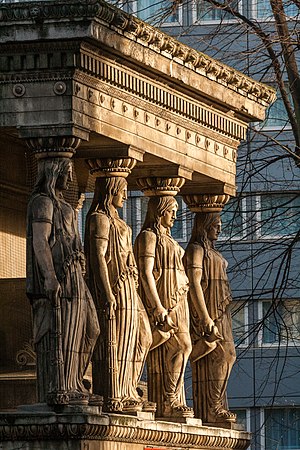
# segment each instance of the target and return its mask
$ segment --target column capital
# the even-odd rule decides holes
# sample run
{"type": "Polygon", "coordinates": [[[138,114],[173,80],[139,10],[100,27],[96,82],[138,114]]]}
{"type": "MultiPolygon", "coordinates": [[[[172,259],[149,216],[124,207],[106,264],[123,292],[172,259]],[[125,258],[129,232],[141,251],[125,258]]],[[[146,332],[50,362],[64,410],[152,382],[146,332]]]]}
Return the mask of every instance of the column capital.
{"type": "Polygon", "coordinates": [[[149,197],[156,196],[176,196],[185,182],[185,179],[181,177],[148,177],[146,178],[141,178],[137,179],[137,183],[139,187],[144,194],[144,195],[149,197]]]}
{"type": "Polygon", "coordinates": [[[192,212],[220,212],[224,207],[231,197],[227,194],[214,194],[208,193],[210,194],[195,194],[183,195],[183,199],[189,208],[192,212]]]}
{"type": "Polygon", "coordinates": [[[91,174],[98,178],[99,177],[121,177],[125,178],[129,175],[136,164],[136,159],[132,158],[96,158],[94,159],[87,159],[86,162],[89,168],[91,174]]]}
{"type": "Polygon", "coordinates": [[[30,138],[26,139],[26,143],[29,148],[34,155],[39,159],[44,158],[55,158],[60,157],[71,158],[76,152],[77,147],[80,145],[81,139],[77,137],[73,136],[58,136],[54,137],[42,137],[30,138]]]}

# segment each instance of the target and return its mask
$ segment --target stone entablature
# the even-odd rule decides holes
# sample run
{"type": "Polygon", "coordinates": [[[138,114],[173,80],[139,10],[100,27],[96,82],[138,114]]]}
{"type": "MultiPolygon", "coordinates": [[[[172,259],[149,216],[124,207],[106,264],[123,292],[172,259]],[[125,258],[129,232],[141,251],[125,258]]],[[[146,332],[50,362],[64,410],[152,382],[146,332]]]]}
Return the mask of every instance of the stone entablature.
{"type": "MultiPolygon", "coordinates": [[[[207,56],[182,44],[153,27],[103,2],[75,2],[71,0],[52,1],[5,4],[0,7],[1,52],[0,63],[0,84],[3,109],[0,114],[0,126],[18,129],[18,136],[27,139],[54,136],[66,136],[81,139],[76,158],[99,157],[104,146],[114,148],[114,156],[130,156],[128,151],[118,153],[115,149],[121,146],[138,148],[144,155],[142,163],[137,166],[144,178],[149,172],[160,168],[158,175],[164,176],[166,169],[171,167],[172,175],[186,177],[185,193],[206,189],[209,184],[216,193],[235,194],[235,170],[238,144],[244,139],[249,120],[263,120],[265,108],[275,99],[274,90],[207,56]]],[[[130,176],[129,185],[134,187],[134,176],[130,176]]]]}
{"type": "MultiPolygon", "coordinates": [[[[29,2],[2,5],[0,9],[0,20],[3,21],[19,23],[23,21],[50,22],[59,19],[76,19],[89,18],[97,19],[97,22],[108,26],[118,33],[133,41],[137,41],[157,52],[175,60],[200,73],[206,77],[230,88],[239,91],[244,95],[252,96],[255,100],[265,106],[274,101],[275,97],[273,89],[248,77],[237,70],[183,44],[159,30],[133,16],[129,15],[122,11],[102,1],[88,2],[75,2],[65,0],[48,4],[29,2]]],[[[102,39],[95,21],[91,34],[98,35],[98,40],[102,39]]]]}

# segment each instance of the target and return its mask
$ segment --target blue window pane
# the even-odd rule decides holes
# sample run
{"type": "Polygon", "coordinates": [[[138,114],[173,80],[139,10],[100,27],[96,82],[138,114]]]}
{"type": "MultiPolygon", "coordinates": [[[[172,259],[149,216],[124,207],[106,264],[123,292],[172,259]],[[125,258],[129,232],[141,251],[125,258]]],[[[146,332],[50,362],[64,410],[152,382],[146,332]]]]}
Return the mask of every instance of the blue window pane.
{"type": "Polygon", "coordinates": [[[293,194],[270,194],[261,196],[261,206],[260,210],[261,218],[261,237],[274,236],[278,236],[287,237],[298,232],[300,228],[300,195],[297,193],[293,194]]]}
{"type": "Polygon", "coordinates": [[[300,302],[297,300],[286,300],[279,303],[273,303],[270,301],[263,301],[262,305],[263,331],[262,340],[263,344],[280,344],[299,345],[300,341],[300,302]]]}
{"type": "Polygon", "coordinates": [[[244,233],[244,221],[243,202],[240,198],[236,198],[229,201],[225,206],[221,214],[222,226],[220,237],[221,239],[228,238],[234,239],[235,238],[242,238],[244,233]]]}
{"type": "Polygon", "coordinates": [[[246,307],[245,302],[239,301],[233,301],[231,304],[232,329],[233,333],[234,341],[237,346],[247,344],[247,340],[246,317],[246,307]]]}
{"type": "Polygon", "coordinates": [[[274,409],[265,409],[265,448],[269,450],[300,450],[300,408],[290,408],[274,409]]]}
{"type": "MultiPolygon", "coordinates": [[[[270,4],[270,0],[255,0],[256,13],[256,17],[260,19],[267,18],[272,18],[273,14],[272,9],[270,4]]],[[[285,15],[289,17],[293,17],[297,15],[299,13],[299,9],[297,7],[293,2],[288,0],[284,0],[283,3],[285,15]]]]}
{"type": "MultiPolygon", "coordinates": [[[[224,19],[227,20],[234,18],[234,16],[228,12],[225,11],[220,8],[217,8],[207,2],[203,0],[197,0],[197,19],[203,21],[219,21],[224,19]]],[[[224,5],[230,5],[233,9],[238,10],[238,4],[239,4],[238,0],[234,0],[230,1],[222,1],[219,3],[224,3],[224,5]]]]}
{"type": "Polygon", "coordinates": [[[137,14],[139,18],[145,21],[148,21],[154,24],[165,23],[170,23],[178,22],[179,20],[178,6],[174,9],[174,2],[170,1],[154,0],[137,0],[137,14]]]}
{"type": "MultiPolygon", "coordinates": [[[[276,101],[269,107],[266,113],[266,117],[265,121],[259,126],[268,127],[281,128],[285,126],[289,123],[287,112],[281,97],[278,97],[276,101]]],[[[279,95],[278,92],[277,95],[279,95]]]]}

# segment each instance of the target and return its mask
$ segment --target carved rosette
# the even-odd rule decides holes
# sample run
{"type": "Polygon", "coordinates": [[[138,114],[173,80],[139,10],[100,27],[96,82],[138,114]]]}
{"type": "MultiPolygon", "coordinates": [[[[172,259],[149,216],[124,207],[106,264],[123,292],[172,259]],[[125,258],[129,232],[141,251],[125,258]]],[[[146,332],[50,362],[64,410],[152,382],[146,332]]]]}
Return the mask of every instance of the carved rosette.
{"type": "Polygon", "coordinates": [[[81,141],[79,138],[72,136],[58,136],[54,137],[49,137],[31,138],[26,140],[27,145],[34,155],[39,159],[43,158],[60,157],[71,158],[76,152],[77,147],[79,146],[81,141]]]}
{"type": "Polygon", "coordinates": [[[144,195],[149,197],[156,196],[176,196],[185,182],[185,179],[180,177],[172,177],[168,178],[164,177],[149,177],[145,178],[141,178],[136,181],[139,187],[144,194],[144,195]]]}
{"type": "Polygon", "coordinates": [[[220,212],[224,207],[231,197],[227,194],[192,194],[188,195],[184,195],[183,198],[185,202],[189,208],[192,212],[220,212]]]}
{"type": "Polygon", "coordinates": [[[136,160],[132,158],[105,158],[101,159],[90,159],[86,160],[87,165],[88,165],[91,175],[94,175],[96,177],[122,177],[126,178],[129,175],[136,164],[136,160]]]}

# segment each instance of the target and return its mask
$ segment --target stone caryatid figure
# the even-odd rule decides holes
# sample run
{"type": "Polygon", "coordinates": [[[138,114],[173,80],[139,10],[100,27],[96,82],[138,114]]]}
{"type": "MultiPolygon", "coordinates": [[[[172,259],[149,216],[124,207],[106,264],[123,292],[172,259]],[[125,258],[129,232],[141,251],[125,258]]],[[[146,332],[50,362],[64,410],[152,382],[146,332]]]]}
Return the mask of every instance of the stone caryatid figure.
{"type": "Polygon", "coordinates": [[[182,259],[184,251],[172,237],[170,231],[174,223],[178,206],[174,196],[179,190],[178,183],[183,184],[181,179],[158,180],[152,179],[153,186],[147,189],[147,185],[152,181],[148,179],[139,182],[145,194],[150,196],[146,218],[142,229],[135,242],[135,252],[138,264],[140,279],[140,293],[149,316],[153,335],[153,343],[147,359],[148,379],[148,394],[150,400],[157,403],[157,417],[193,417],[193,410],[186,405],[184,387],[184,377],[186,365],[192,348],[189,330],[189,313],[187,300],[188,280],[183,266],[182,259]],[[169,182],[173,186],[168,186],[169,182]]]}
{"type": "MultiPolygon", "coordinates": [[[[228,410],[226,395],[226,389],[229,376],[235,360],[235,348],[233,338],[230,311],[231,293],[226,272],[227,263],[223,256],[215,249],[214,244],[218,237],[221,230],[221,220],[218,212],[201,212],[201,205],[195,206],[190,208],[196,212],[192,234],[185,255],[185,263],[190,285],[189,294],[189,300],[191,320],[191,333],[193,345],[193,350],[191,356],[193,387],[193,395],[195,415],[205,423],[235,422],[236,418],[235,414],[228,410]]],[[[206,206],[206,210],[210,205],[213,210],[213,204],[206,206]]]]}
{"type": "Polygon", "coordinates": [[[108,411],[114,411],[133,412],[143,410],[155,410],[155,405],[146,404],[138,394],[137,386],[141,376],[145,360],[152,341],[151,331],[147,315],[137,291],[138,281],[137,269],[132,247],[132,233],[130,227],[120,218],[117,210],[122,207],[127,197],[127,184],[125,177],[130,173],[135,161],[130,159],[123,160],[105,160],[89,161],[92,173],[97,176],[93,201],[87,217],[86,225],[85,246],[88,262],[88,281],[96,306],[100,323],[101,333],[95,351],[93,362],[93,375],[94,391],[104,396],[104,408],[108,411]]]}
{"type": "Polygon", "coordinates": [[[99,333],[99,327],[95,307],[90,293],[84,280],[85,261],[77,226],[77,222],[74,210],[63,198],[63,192],[67,187],[72,174],[72,164],[68,157],[55,157],[55,153],[50,157],[39,157],[38,162],[38,174],[36,183],[28,204],[27,227],[27,294],[33,307],[33,317],[34,339],[37,358],[37,382],[39,402],[51,404],[88,404],[89,395],[83,384],[83,378],[92,356],[93,349],[99,333]]]}

